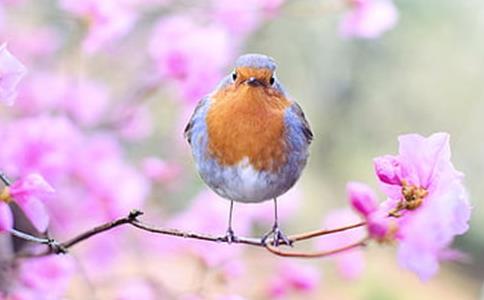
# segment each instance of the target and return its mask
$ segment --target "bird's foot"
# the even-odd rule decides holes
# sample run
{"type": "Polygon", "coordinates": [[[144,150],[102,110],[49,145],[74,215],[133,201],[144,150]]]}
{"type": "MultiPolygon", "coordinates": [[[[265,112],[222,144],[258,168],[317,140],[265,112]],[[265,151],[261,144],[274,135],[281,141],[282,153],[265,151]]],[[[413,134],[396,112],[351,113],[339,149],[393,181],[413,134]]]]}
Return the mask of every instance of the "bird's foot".
{"type": "Polygon", "coordinates": [[[231,244],[233,242],[237,241],[237,237],[232,229],[233,228],[228,228],[226,234],[224,238],[227,243],[231,244]]]}
{"type": "Polygon", "coordinates": [[[288,246],[292,246],[292,241],[282,232],[278,226],[279,225],[274,225],[272,229],[262,237],[261,242],[262,245],[264,245],[268,242],[271,243],[276,247],[282,244],[284,244],[288,246]],[[268,238],[272,237],[272,239],[268,238]]]}

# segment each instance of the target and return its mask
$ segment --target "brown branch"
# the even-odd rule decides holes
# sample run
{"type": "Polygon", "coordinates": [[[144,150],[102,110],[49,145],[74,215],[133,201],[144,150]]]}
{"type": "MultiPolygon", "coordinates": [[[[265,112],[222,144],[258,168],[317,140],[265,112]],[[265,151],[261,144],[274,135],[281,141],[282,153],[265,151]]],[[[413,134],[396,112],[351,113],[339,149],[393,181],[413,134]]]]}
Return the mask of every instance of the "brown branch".
{"type": "MultiPolygon", "coordinates": [[[[138,229],[156,234],[166,235],[184,238],[201,240],[219,243],[225,243],[244,244],[254,246],[263,247],[272,253],[280,256],[310,258],[327,256],[349,250],[357,247],[366,245],[369,239],[367,238],[357,243],[345,247],[323,252],[306,253],[300,252],[289,252],[274,246],[274,240],[270,240],[265,243],[262,242],[260,238],[246,237],[236,237],[233,241],[229,241],[226,236],[218,236],[207,234],[168,228],[161,228],[146,224],[137,219],[144,213],[134,209],[129,215],[95,227],[80,234],[64,242],[59,242],[50,238],[40,238],[16,231],[10,232],[15,236],[29,241],[47,245],[48,249],[39,253],[26,253],[18,255],[18,257],[36,257],[54,254],[67,253],[68,250],[78,244],[96,235],[110,230],[123,225],[130,225],[138,229]]],[[[363,226],[366,224],[363,222],[330,230],[320,230],[289,236],[289,240],[294,243],[295,242],[344,231],[363,226]]]]}
{"type": "Polygon", "coordinates": [[[361,222],[355,224],[337,228],[328,230],[323,229],[305,233],[298,234],[296,235],[292,235],[288,237],[293,242],[305,240],[325,235],[341,232],[352,229],[364,226],[366,225],[366,222],[361,222]]]}
{"type": "Polygon", "coordinates": [[[355,243],[339,248],[327,251],[309,252],[296,252],[286,251],[274,246],[270,244],[266,244],[265,246],[268,251],[276,255],[284,257],[303,258],[319,258],[329,256],[347,251],[353,249],[366,246],[369,240],[369,237],[365,237],[365,238],[355,243]]]}

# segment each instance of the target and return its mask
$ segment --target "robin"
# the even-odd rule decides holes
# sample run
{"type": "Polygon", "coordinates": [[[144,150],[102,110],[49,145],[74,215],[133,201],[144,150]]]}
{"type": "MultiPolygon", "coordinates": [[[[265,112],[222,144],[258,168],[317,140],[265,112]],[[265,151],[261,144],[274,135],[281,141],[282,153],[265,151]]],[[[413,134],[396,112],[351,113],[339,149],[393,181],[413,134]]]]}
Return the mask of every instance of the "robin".
{"type": "Polygon", "coordinates": [[[313,138],[313,134],[301,108],[296,102],[289,98],[283,87],[275,76],[276,64],[272,58],[261,54],[244,54],[236,60],[234,71],[223,79],[211,94],[206,96],[198,103],[184,132],[186,138],[191,147],[196,166],[201,177],[210,188],[222,197],[231,200],[227,233],[225,239],[230,243],[237,239],[232,228],[232,214],[234,202],[255,203],[273,199],[274,203],[274,223],[272,228],[260,241],[264,244],[271,235],[276,246],[282,243],[290,245],[290,241],[279,228],[277,216],[277,197],[289,190],[299,178],[308,158],[308,148],[313,138]]]}

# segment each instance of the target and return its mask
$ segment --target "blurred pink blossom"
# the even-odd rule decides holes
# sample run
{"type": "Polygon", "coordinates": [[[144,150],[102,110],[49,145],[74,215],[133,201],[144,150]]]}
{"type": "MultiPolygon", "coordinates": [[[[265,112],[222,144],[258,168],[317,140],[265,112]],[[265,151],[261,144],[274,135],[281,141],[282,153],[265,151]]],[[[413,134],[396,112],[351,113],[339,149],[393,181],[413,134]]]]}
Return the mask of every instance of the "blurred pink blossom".
{"type": "MultiPolygon", "coordinates": [[[[355,279],[362,275],[365,265],[365,260],[363,252],[360,248],[356,248],[344,252],[333,255],[328,258],[336,263],[338,270],[342,277],[349,279],[355,279]]],[[[365,237],[365,228],[357,228],[345,231],[323,236],[319,238],[316,245],[319,250],[329,251],[350,245],[359,241],[365,237]]],[[[354,213],[350,210],[346,209],[341,209],[330,212],[326,217],[323,224],[323,228],[327,229],[331,229],[354,224],[361,222],[361,219],[354,213]]]]}
{"type": "Polygon", "coordinates": [[[17,284],[9,299],[30,300],[46,300],[61,299],[67,288],[74,271],[74,266],[72,257],[68,256],[54,256],[56,255],[31,259],[22,261],[19,267],[17,284]]]}
{"type": "Polygon", "coordinates": [[[0,164],[7,174],[12,177],[18,177],[26,175],[30,173],[37,173],[41,174],[50,182],[57,186],[55,183],[59,180],[65,178],[65,175],[75,162],[74,157],[74,153],[82,148],[82,135],[76,127],[67,118],[63,117],[38,116],[38,117],[21,118],[13,120],[3,126],[0,135],[4,147],[0,147],[0,164]]]}
{"type": "Polygon", "coordinates": [[[4,27],[0,27],[0,39],[8,42],[10,48],[20,58],[30,65],[39,64],[45,64],[46,59],[57,51],[61,45],[60,37],[56,31],[52,28],[44,26],[35,26],[29,27],[25,26],[15,26],[15,28],[10,28],[6,26],[4,27]]]}
{"type": "Polygon", "coordinates": [[[182,171],[181,166],[175,163],[170,162],[166,161],[154,156],[150,156],[143,159],[142,164],[142,169],[147,178],[155,182],[160,183],[168,183],[172,182],[181,175],[182,171]]]}
{"type": "Polygon", "coordinates": [[[82,150],[77,155],[77,160],[75,166],[75,177],[83,183],[84,187],[90,192],[90,197],[85,200],[87,204],[92,205],[91,211],[96,211],[104,215],[106,220],[126,215],[133,209],[137,208],[141,208],[144,201],[149,193],[150,187],[149,182],[135,169],[124,161],[121,147],[119,143],[112,135],[104,134],[98,134],[86,140],[82,150]],[[97,166],[94,168],[90,167],[93,165],[97,166]]]}
{"type": "Polygon", "coordinates": [[[277,13],[285,0],[217,0],[212,0],[212,16],[214,20],[224,26],[232,34],[239,38],[239,39],[244,37],[257,29],[263,22],[272,17],[277,13]]]}
{"type": "Polygon", "coordinates": [[[61,106],[69,89],[69,79],[63,75],[51,72],[41,71],[31,73],[25,81],[21,88],[16,102],[15,109],[24,115],[33,115],[50,110],[56,109],[61,106]]]}
{"type": "Polygon", "coordinates": [[[83,42],[83,50],[90,54],[94,53],[111,45],[115,41],[128,34],[133,27],[136,20],[136,14],[126,1],[112,0],[105,0],[101,1],[93,0],[86,0],[82,1],[72,0],[61,0],[61,7],[79,17],[88,24],[88,32],[83,42]]]}
{"type": "Polygon", "coordinates": [[[417,273],[422,280],[427,280],[438,271],[439,262],[445,255],[455,236],[465,233],[468,229],[468,225],[471,209],[466,192],[462,183],[463,175],[455,169],[450,160],[451,156],[449,141],[449,135],[445,133],[436,133],[427,138],[414,134],[399,136],[399,156],[386,156],[375,159],[375,169],[379,177],[382,188],[389,198],[383,205],[398,210],[401,215],[397,220],[398,224],[398,232],[396,237],[399,242],[398,251],[398,258],[400,265],[417,273]],[[398,174],[400,181],[386,179],[389,177],[381,174],[398,174]]]}
{"type": "Polygon", "coordinates": [[[43,71],[33,73],[26,81],[19,93],[17,104],[15,108],[23,114],[28,115],[34,115],[49,110],[63,112],[73,119],[76,123],[82,126],[91,127],[101,122],[105,117],[110,100],[108,91],[105,85],[89,79],[80,79],[67,75],[43,71]]]}
{"type": "Polygon", "coordinates": [[[316,267],[288,261],[284,261],[278,265],[275,274],[269,282],[267,287],[268,289],[268,296],[272,299],[284,298],[288,293],[293,292],[305,293],[313,291],[316,288],[320,281],[321,275],[316,267]]]}
{"type": "Polygon", "coordinates": [[[17,86],[27,71],[24,65],[15,57],[8,51],[6,44],[0,45],[0,101],[7,105],[13,105],[15,99],[17,95],[17,86]]]}
{"type": "Polygon", "coordinates": [[[63,100],[62,105],[65,112],[81,125],[86,126],[92,126],[98,124],[105,116],[108,108],[109,100],[109,96],[107,88],[103,84],[88,80],[76,80],[74,79],[69,82],[69,86],[66,94],[63,100]]]}
{"type": "MultiPolygon", "coordinates": [[[[193,199],[191,205],[185,210],[177,215],[168,222],[168,226],[182,230],[196,231],[218,235],[224,235],[227,229],[229,210],[229,201],[220,197],[209,190],[204,190],[193,199]]],[[[175,239],[168,245],[163,245],[178,253],[187,252],[202,258],[205,263],[209,266],[218,266],[222,267],[224,263],[229,262],[239,257],[242,252],[243,246],[237,247],[231,247],[231,245],[221,244],[206,243],[202,241],[192,240],[175,239]]],[[[247,235],[250,231],[250,218],[242,214],[238,214],[238,207],[235,205],[233,217],[234,218],[233,227],[236,235],[247,235]]]]}
{"type": "Polygon", "coordinates": [[[131,141],[135,141],[149,137],[151,133],[152,134],[154,126],[151,112],[147,106],[141,105],[127,107],[120,116],[118,126],[119,134],[125,139],[131,141]]]}
{"type": "Polygon", "coordinates": [[[222,77],[223,71],[233,56],[233,50],[227,33],[217,25],[198,23],[188,16],[179,16],[165,17],[159,21],[152,34],[149,46],[149,53],[156,65],[156,69],[162,79],[172,80],[176,84],[181,95],[187,102],[191,103],[199,100],[211,90],[222,77]]]}
{"type": "Polygon", "coordinates": [[[351,9],[344,15],[340,25],[340,32],[342,36],[347,37],[366,38],[368,39],[377,38],[387,31],[396,26],[398,19],[398,12],[392,0],[350,0],[351,9]]]}

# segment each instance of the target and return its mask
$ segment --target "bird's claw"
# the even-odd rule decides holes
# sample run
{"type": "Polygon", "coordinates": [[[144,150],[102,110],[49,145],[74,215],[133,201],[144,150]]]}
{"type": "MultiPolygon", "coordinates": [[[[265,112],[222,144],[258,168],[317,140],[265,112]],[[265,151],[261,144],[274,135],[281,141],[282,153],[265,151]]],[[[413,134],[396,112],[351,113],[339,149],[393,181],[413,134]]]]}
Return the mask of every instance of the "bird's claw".
{"type": "Polygon", "coordinates": [[[261,242],[262,245],[264,245],[268,242],[269,236],[270,238],[272,235],[272,240],[269,241],[270,242],[276,247],[282,244],[284,244],[288,246],[292,246],[292,242],[280,229],[277,225],[274,225],[272,229],[262,237],[261,242]]]}
{"type": "Polygon", "coordinates": [[[237,239],[237,238],[234,232],[231,228],[229,228],[226,233],[225,238],[224,238],[227,243],[231,244],[231,243],[236,241],[237,239]]]}

